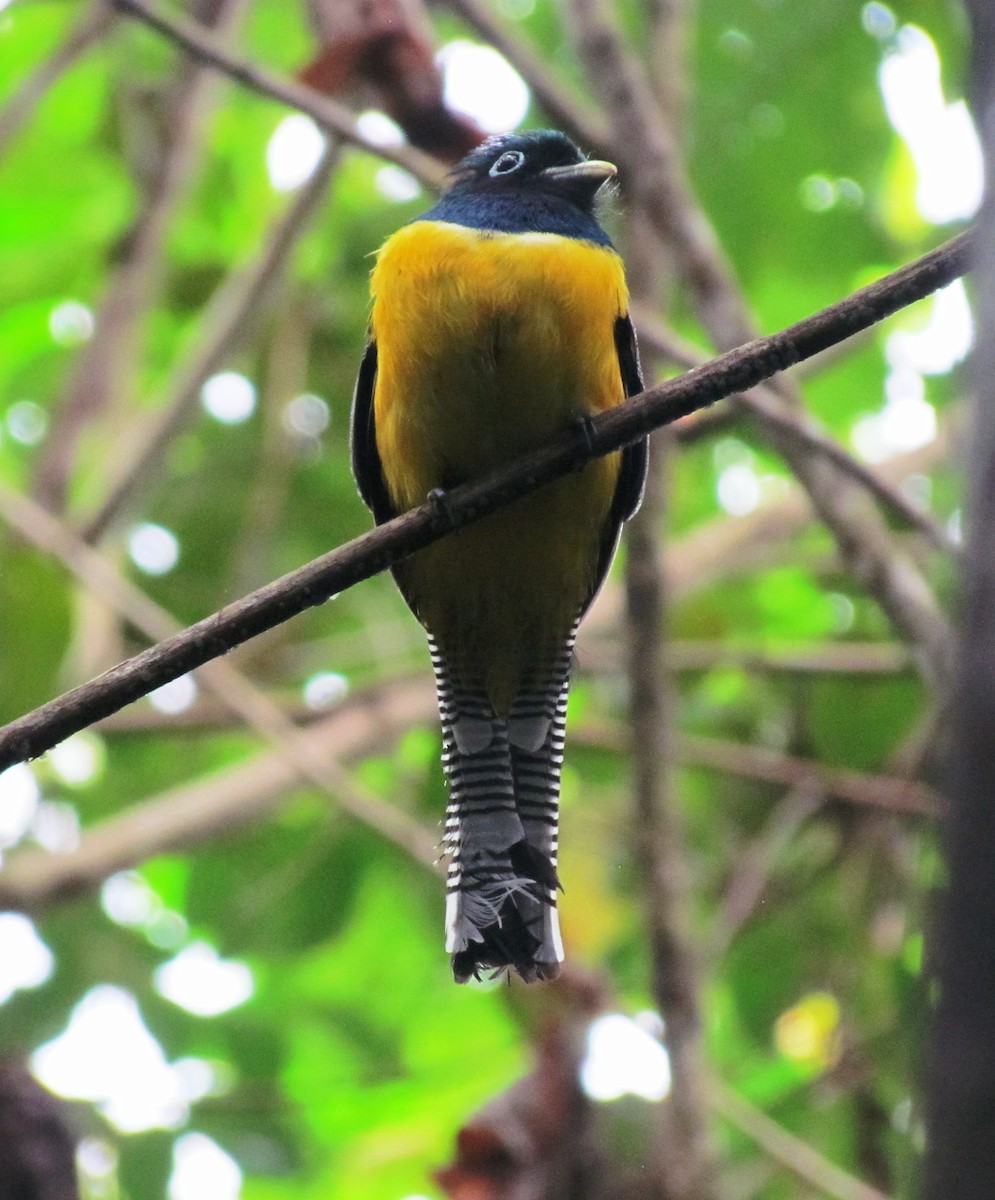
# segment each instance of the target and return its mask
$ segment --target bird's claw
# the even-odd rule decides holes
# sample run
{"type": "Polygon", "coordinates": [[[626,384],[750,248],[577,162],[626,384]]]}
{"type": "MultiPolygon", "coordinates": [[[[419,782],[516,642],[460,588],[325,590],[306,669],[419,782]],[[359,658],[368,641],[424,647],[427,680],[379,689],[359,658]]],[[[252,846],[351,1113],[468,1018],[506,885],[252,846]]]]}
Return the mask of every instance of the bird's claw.
{"type": "Polygon", "coordinates": [[[595,449],[594,440],[595,428],[593,419],[591,415],[586,412],[577,416],[574,420],[574,424],[578,430],[585,446],[588,456],[593,456],[595,449]]]}
{"type": "Polygon", "coordinates": [[[451,507],[449,503],[447,491],[441,488],[432,488],[427,495],[427,500],[437,517],[443,519],[450,528],[455,527],[455,518],[451,507]]]}

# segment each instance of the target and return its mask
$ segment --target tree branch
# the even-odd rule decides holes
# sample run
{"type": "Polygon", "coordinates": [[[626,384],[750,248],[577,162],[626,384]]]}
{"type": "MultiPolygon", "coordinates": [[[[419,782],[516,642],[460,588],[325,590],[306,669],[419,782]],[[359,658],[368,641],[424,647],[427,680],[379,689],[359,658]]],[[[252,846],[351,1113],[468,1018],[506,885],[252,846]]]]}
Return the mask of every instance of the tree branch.
{"type": "Polygon", "coordinates": [[[715,1112],[751,1139],[768,1154],[819,1191],[838,1200],[888,1200],[885,1194],[851,1175],[827,1159],[811,1146],[785,1129],[762,1111],[717,1079],[712,1079],[708,1086],[708,1099],[715,1112]]]}
{"type": "MultiPolygon", "coordinates": [[[[604,0],[572,0],[580,56],[585,60],[592,85],[600,89],[611,116],[622,176],[630,201],[643,209],[673,253],[698,314],[715,345],[728,348],[755,336],[753,320],[736,284],[734,275],[707,217],[695,201],[672,136],[659,117],[653,93],[641,64],[624,42],[604,0]]],[[[812,498],[813,506],[836,540],[844,562],[903,637],[915,646],[924,672],[943,686],[949,682],[952,644],[951,630],[924,579],[909,559],[896,551],[880,516],[837,465],[788,436],[769,423],[762,430],[812,498]]],[[[789,409],[801,406],[794,389],[783,380],[776,387],[789,409]]]]}
{"type": "Polygon", "coordinates": [[[619,407],[596,417],[582,435],[572,430],[482,480],[452,489],[444,506],[428,502],[296,570],[0,729],[0,769],[40,754],[64,738],[165,683],[390,566],[441,537],[580,467],[592,457],[616,450],[653,430],[736,392],[748,388],[868,326],[951,281],[966,270],[970,241],[963,235],[926,256],[783,331],[753,341],[679,377],[653,387],[619,407]]]}
{"type": "MultiPolygon", "coordinates": [[[[292,761],[275,749],[265,749],[209,777],[168,790],[84,830],[79,845],[71,852],[54,854],[38,849],[17,850],[5,857],[0,877],[0,907],[32,912],[75,899],[99,887],[110,875],[139,865],[156,856],[192,848],[232,834],[269,817],[287,802],[288,792],[300,783],[300,772],[292,761]]],[[[340,763],[359,760],[375,752],[380,753],[411,727],[430,721],[436,712],[435,692],[428,678],[370,696],[355,695],[302,734],[311,755],[340,763]]],[[[435,855],[414,854],[411,860],[431,869],[435,855]]],[[[433,835],[425,829],[423,839],[430,849],[433,835]]]]}
{"type": "Polygon", "coordinates": [[[201,320],[198,340],[175,370],[169,394],[156,408],[155,415],[142,421],[116,446],[110,484],[100,506],[82,524],[81,532],[86,541],[98,541],[138,491],[156,478],[167,444],[180,432],[196,408],[203,382],[222,365],[226,355],[246,332],[251,317],[280,272],[322,200],[339,157],[337,145],[329,143],[308,182],[300,190],[284,213],[274,222],[252,262],[232,271],[214,292],[201,320]]]}
{"type": "MultiPolygon", "coordinates": [[[[861,485],[896,518],[925,537],[938,550],[959,558],[962,549],[932,515],[915,505],[900,489],[868,465],[859,461],[837,441],[818,427],[806,413],[789,411],[769,386],[762,385],[732,396],[728,399],[756,418],[760,424],[772,427],[787,439],[796,441],[802,449],[826,458],[861,485]]],[[[650,313],[633,305],[633,314],[636,320],[641,346],[655,348],[662,354],[686,367],[694,367],[708,361],[707,356],[673,333],[650,313]]]]}
{"type": "Polygon", "coordinates": [[[4,155],[20,131],[30,120],[41,100],[58,81],[110,28],[113,18],[113,14],[106,0],[94,0],[79,22],[70,32],[62,43],[35,69],[9,97],[0,112],[0,159],[4,155]]]}
{"type": "Polygon", "coordinates": [[[445,181],[445,170],[433,159],[409,146],[389,147],[372,142],[359,131],[355,118],[349,109],[292,80],[282,79],[229,50],[207,30],[195,22],[163,14],[145,0],[110,0],[116,8],[142,22],[191,55],[260,94],[309,115],[322,129],[382,159],[404,167],[430,190],[439,190],[445,181]]]}
{"type": "MultiPolygon", "coordinates": [[[[87,426],[104,414],[111,420],[119,417],[137,371],[146,316],[157,298],[166,270],[166,240],[172,217],[187,191],[205,141],[207,116],[218,92],[219,78],[196,64],[185,60],[180,77],[172,81],[162,99],[161,134],[141,146],[136,171],[141,196],[138,211],[123,241],[124,254],[112,271],[96,317],[94,337],[78,353],[71,378],[59,403],[53,426],[36,462],[34,493],[44,506],[56,512],[63,509],[80,441],[87,426]]],[[[246,7],[246,0],[213,0],[205,7],[214,23],[213,35],[220,43],[230,38],[246,7]]]]}
{"type": "MultiPolygon", "coordinates": [[[[430,865],[436,858],[435,839],[404,813],[362,788],[324,748],[317,751],[307,736],[287,716],[282,709],[222,657],[203,663],[198,674],[202,682],[231,710],[263,738],[273,744],[299,779],[309,782],[328,795],[340,808],[392,841],[414,857],[430,865]]],[[[118,572],[105,558],[74,536],[68,528],[29,499],[0,487],[0,516],[26,540],[53,556],[112,608],[153,639],[183,636],[176,620],[118,572]]]]}

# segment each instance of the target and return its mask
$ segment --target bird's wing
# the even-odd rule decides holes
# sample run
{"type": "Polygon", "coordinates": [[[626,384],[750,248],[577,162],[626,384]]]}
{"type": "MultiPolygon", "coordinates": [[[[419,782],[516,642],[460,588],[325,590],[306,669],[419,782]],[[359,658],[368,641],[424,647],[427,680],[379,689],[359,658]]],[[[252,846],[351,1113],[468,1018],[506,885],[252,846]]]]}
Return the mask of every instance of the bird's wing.
{"type": "MultiPolygon", "coordinates": [[[[612,515],[619,522],[627,520],[637,511],[641,501],[645,484],[648,462],[648,440],[644,438],[623,450],[619,477],[613,502],[612,515]]],[[[639,394],[644,387],[634,329],[630,317],[626,315],[615,320],[614,337],[625,397],[639,394]]]]}
{"type": "Polygon", "coordinates": [[[374,396],[377,373],[377,343],[371,338],[367,345],[359,371],[354,391],[351,424],[351,452],[353,472],[362,498],[373,513],[378,525],[397,515],[388,494],[376,439],[374,412],[374,396]]]}
{"type": "MultiPolygon", "coordinates": [[[[598,564],[590,592],[580,609],[580,618],[584,615],[600,589],[614,556],[623,523],[635,514],[642,500],[648,465],[648,439],[644,438],[622,450],[618,478],[610,512],[603,531],[598,564]]],[[[634,330],[629,315],[624,315],[616,319],[614,330],[615,345],[624,392],[627,398],[644,390],[634,330]]]]}

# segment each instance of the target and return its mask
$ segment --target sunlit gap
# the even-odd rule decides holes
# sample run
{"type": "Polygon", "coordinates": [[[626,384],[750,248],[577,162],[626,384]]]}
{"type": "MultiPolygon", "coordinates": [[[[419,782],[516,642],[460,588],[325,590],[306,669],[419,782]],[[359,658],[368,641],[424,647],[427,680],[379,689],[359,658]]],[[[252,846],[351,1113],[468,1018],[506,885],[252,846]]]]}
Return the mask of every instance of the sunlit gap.
{"type": "Polygon", "coordinates": [[[157,968],[154,975],[156,989],[166,999],[198,1016],[213,1017],[241,1005],[251,998],[254,990],[254,979],[250,968],[240,961],[221,959],[214,947],[203,941],[197,941],[185,946],[173,959],[157,968]]]}
{"type": "Polygon", "coordinates": [[[652,1101],[662,1100],[670,1091],[671,1081],[670,1059],[659,1038],[663,1025],[655,1013],[639,1013],[634,1019],[616,1012],[597,1018],[588,1028],[586,1056],[581,1066],[581,1085],[585,1093],[593,1099],[608,1101],[630,1094],[652,1101]]]}
{"type": "Polygon", "coordinates": [[[169,1200],[237,1200],[241,1193],[242,1173],[237,1163],[213,1139],[199,1132],[189,1132],[176,1139],[173,1149],[173,1164],[167,1191],[169,1200]]]}
{"type": "MultiPolygon", "coordinates": [[[[502,55],[492,47],[458,39],[443,45],[436,58],[443,75],[443,97],[446,107],[470,118],[486,133],[499,133],[513,130],[525,119],[531,99],[527,84],[502,55]]],[[[305,114],[295,113],[282,118],[268,141],[265,153],[266,167],[271,186],[277,192],[291,192],[304,184],[314,173],[327,140],[315,122],[305,114]]],[[[422,187],[410,173],[391,163],[378,168],[373,183],[383,197],[395,203],[407,203],[419,197],[422,187]]],[[[405,137],[398,125],[381,112],[369,111],[358,115],[357,124],[361,134],[372,142],[385,147],[403,145],[405,137]]]]}
{"type": "Polygon", "coordinates": [[[160,1045],[145,1025],[134,995],[120,987],[105,984],[94,987],[74,1006],[66,1030],[37,1049],[31,1057],[31,1069],[43,1085],[64,1098],[91,1101],[120,1132],[133,1133],[156,1128],[178,1128],[188,1119],[191,1104],[218,1090],[213,1065],[199,1058],[185,1058],[169,1064],[160,1045]]]}
{"type": "MultiPolygon", "coordinates": [[[[899,26],[889,7],[874,0],[862,9],[863,27],[886,48],[878,76],[885,109],[892,126],[905,143],[916,170],[915,205],[920,216],[933,225],[972,217],[980,204],[983,185],[983,167],[979,142],[964,100],[948,103],[942,92],[940,57],[928,33],[913,25],[899,26]]],[[[873,464],[927,445],[937,437],[937,415],[926,394],[926,376],[946,374],[966,357],[973,342],[973,323],[963,282],[958,279],[931,298],[927,321],[917,327],[897,329],[887,337],[885,352],[888,369],[885,385],[885,403],[879,411],[861,416],[852,427],[852,443],[860,456],[873,464]]]]}
{"type": "Polygon", "coordinates": [[[28,917],[20,913],[0,913],[0,1004],[6,1003],[17,991],[35,989],[47,982],[53,972],[55,961],[53,954],[39,936],[33,923],[28,917]]]}
{"type": "Polygon", "coordinates": [[[977,134],[964,100],[947,103],[942,91],[940,59],[934,43],[926,32],[912,24],[900,27],[879,70],[879,83],[890,122],[907,146],[917,171],[916,204],[923,218],[937,225],[973,216],[980,205],[983,187],[983,162],[977,134]]]}
{"type": "Polygon", "coordinates": [[[716,498],[721,509],[732,516],[743,517],[754,511],[766,500],[770,500],[784,490],[785,484],[783,477],[761,470],[752,451],[746,444],[735,438],[722,438],[715,444],[712,455],[716,478],[716,498]]]}

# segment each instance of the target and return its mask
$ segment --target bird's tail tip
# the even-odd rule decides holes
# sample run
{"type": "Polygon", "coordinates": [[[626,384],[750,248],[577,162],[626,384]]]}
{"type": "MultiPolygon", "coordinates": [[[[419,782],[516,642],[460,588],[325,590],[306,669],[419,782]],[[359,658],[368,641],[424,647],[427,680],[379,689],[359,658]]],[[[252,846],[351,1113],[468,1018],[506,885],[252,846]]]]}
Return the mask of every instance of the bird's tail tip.
{"type": "Polygon", "coordinates": [[[551,980],[557,977],[564,957],[554,891],[530,878],[517,876],[479,881],[468,880],[464,875],[459,888],[448,893],[446,920],[447,937],[446,948],[452,955],[452,967],[456,983],[465,983],[472,979],[480,980],[482,971],[494,976],[513,969],[526,983],[551,980]]]}

